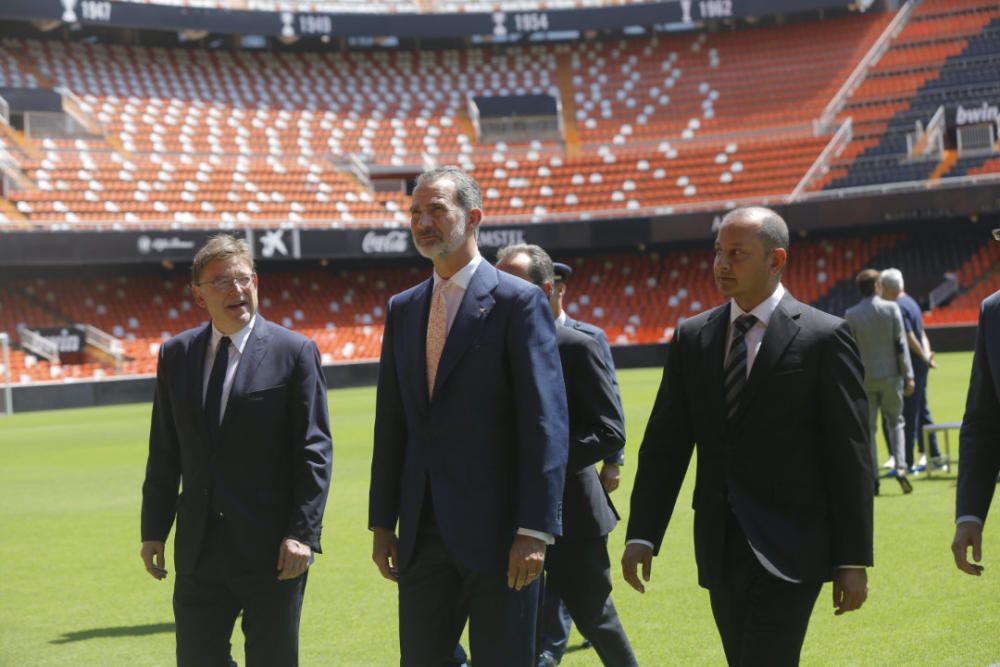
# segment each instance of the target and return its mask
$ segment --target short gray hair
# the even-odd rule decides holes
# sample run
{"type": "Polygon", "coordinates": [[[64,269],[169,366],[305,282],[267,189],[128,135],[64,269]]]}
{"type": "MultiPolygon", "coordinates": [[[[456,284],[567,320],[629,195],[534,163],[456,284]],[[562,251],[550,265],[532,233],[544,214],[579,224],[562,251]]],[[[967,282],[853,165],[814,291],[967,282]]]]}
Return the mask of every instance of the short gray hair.
{"type": "Polygon", "coordinates": [[[457,166],[449,165],[441,165],[425,171],[418,176],[415,183],[415,188],[447,178],[456,186],[455,201],[467,215],[472,209],[482,209],[482,197],[479,185],[469,174],[457,166]]]}
{"type": "Polygon", "coordinates": [[[883,288],[888,288],[891,290],[901,292],[904,290],[904,281],[903,276],[900,270],[896,268],[890,268],[882,271],[879,277],[879,281],[883,288]]]}
{"type": "Polygon", "coordinates": [[[227,234],[219,234],[210,238],[208,242],[196,253],[192,265],[192,283],[196,284],[200,282],[202,272],[207,265],[218,260],[228,260],[234,256],[249,266],[251,271],[255,271],[255,266],[252,251],[248,243],[243,239],[227,234]]]}
{"type": "Polygon", "coordinates": [[[513,244],[501,248],[497,254],[498,263],[522,254],[528,256],[530,261],[528,272],[532,282],[540,288],[547,282],[555,282],[555,274],[552,260],[545,250],[535,244],[513,244]]]}

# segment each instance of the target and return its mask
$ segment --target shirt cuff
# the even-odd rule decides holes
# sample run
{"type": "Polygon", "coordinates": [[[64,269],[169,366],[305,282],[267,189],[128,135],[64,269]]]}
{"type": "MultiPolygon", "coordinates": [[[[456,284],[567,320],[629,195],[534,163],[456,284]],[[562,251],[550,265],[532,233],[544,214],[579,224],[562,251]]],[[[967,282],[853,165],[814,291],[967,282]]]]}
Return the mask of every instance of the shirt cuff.
{"type": "Polygon", "coordinates": [[[626,546],[630,544],[640,544],[648,547],[651,549],[655,550],[654,544],[648,541],[641,539],[631,539],[626,541],[626,546]]]}
{"type": "Polygon", "coordinates": [[[517,534],[535,538],[541,540],[547,545],[552,545],[555,541],[555,537],[551,534],[545,532],[522,528],[518,528],[517,534]]]}
{"type": "Polygon", "coordinates": [[[984,522],[982,519],[974,515],[963,515],[958,517],[955,521],[956,525],[967,522],[975,523],[979,525],[979,526],[983,526],[984,522]]]}

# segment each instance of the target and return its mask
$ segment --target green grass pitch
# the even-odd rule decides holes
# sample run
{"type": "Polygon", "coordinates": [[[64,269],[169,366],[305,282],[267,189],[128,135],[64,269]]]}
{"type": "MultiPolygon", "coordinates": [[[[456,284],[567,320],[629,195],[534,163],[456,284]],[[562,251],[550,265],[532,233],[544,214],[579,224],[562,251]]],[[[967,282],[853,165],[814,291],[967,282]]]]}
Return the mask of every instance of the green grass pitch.
{"type": "MultiPolygon", "coordinates": [[[[139,556],[139,510],[150,405],[30,413],[0,418],[0,666],[173,665],[171,579],[157,583],[144,572],[139,556]]],[[[982,578],[968,577],[955,570],[950,553],[955,483],[954,468],[950,474],[915,480],[915,493],[905,498],[889,479],[875,505],[875,568],[870,571],[870,599],[862,611],[834,618],[828,585],[821,594],[804,647],[803,665],[926,665],[986,666],[1000,661],[1000,528],[988,525],[984,547],[986,571],[982,578]]],[[[335,452],[333,486],[325,520],[324,549],[310,575],[301,630],[301,664],[308,666],[386,666],[398,664],[394,586],[380,577],[370,559],[371,543],[366,521],[374,390],[361,389],[330,392],[335,452]]],[[[641,665],[723,665],[724,658],[711,616],[707,592],[697,588],[692,549],[690,497],[693,475],[689,475],[661,555],[654,561],[653,580],[643,597],[625,586],[617,564],[623,548],[624,528],[620,526],[610,537],[616,603],[641,665]]],[[[620,378],[628,422],[629,441],[623,485],[613,498],[626,515],[637,450],[659,380],[659,369],[621,371],[620,378]]],[[[936,421],[961,421],[971,354],[943,354],[929,381],[932,408],[936,421]]],[[[571,667],[600,665],[593,651],[572,651],[562,663],[571,667]]],[[[239,627],[234,633],[233,656],[244,665],[239,627]]],[[[952,454],[957,456],[957,437],[952,436],[952,454]]]]}

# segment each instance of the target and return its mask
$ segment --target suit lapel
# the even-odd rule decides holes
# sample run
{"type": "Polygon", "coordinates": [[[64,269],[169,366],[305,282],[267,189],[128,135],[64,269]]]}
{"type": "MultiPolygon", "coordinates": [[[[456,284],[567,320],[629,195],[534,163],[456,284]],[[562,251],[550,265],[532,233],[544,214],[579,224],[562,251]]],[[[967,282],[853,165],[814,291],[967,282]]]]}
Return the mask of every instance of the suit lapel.
{"type": "Polygon", "coordinates": [[[261,315],[257,314],[254,326],[244,347],[235,375],[220,429],[220,434],[231,420],[234,411],[228,408],[244,398],[247,394],[253,378],[259,365],[267,353],[267,342],[269,335],[269,324],[261,315]]]}
{"type": "Polygon", "coordinates": [[[702,351],[703,367],[706,378],[706,385],[711,393],[709,404],[720,419],[725,419],[725,406],[723,368],[725,356],[725,344],[728,328],[730,307],[728,303],[715,309],[709,316],[700,333],[700,342],[702,351]]]}
{"type": "Polygon", "coordinates": [[[797,301],[786,293],[772,314],[743,392],[743,399],[736,418],[740,419],[748,406],[760,392],[760,388],[772,374],[772,369],[799,332],[800,327],[797,321],[800,315],[797,301]]]}
{"type": "Polygon", "coordinates": [[[425,411],[429,401],[427,382],[426,347],[426,336],[431,298],[433,291],[433,277],[420,284],[402,310],[402,320],[400,330],[405,334],[398,337],[401,344],[401,354],[397,363],[407,370],[403,374],[410,382],[409,391],[411,396],[420,397],[420,408],[425,411]],[[417,332],[415,335],[408,332],[417,332]]]}
{"type": "Polygon", "coordinates": [[[483,261],[474,273],[466,291],[446,340],[435,379],[435,392],[441,386],[476,336],[495,302],[492,293],[498,283],[497,270],[489,264],[483,261]]]}

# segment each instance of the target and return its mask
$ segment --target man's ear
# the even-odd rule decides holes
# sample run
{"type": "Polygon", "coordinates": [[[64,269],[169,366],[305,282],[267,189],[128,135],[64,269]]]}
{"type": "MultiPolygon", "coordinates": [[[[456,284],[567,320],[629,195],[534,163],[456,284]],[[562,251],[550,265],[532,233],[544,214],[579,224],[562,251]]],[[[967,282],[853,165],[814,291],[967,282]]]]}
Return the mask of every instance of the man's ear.
{"type": "Polygon", "coordinates": [[[542,285],[542,289],[548,298],[553,295],[554,285],[552,281],[547,281],[542,285]]]}
{"type": "Polygon", "coordinates": [[[190,287],[192,295],[196,304],[197,305],[202,308],[206,307],[204,299],[202,298],[201,291],[200,287],[192,283],[190,287]]]}
{"type": "Polygon", "coordinates": [[[478,208],[472,208],[467,214],[466,219],[468,231],[472,232],[480,225],[483,215],[482,209],[478,208]]]}
{"type": "Polygon", "coordinates": [[[787,262],[787,251],[783,248],[777,248],[772,251],[771,270],[774,273],[780,274],[787,262]]]}

